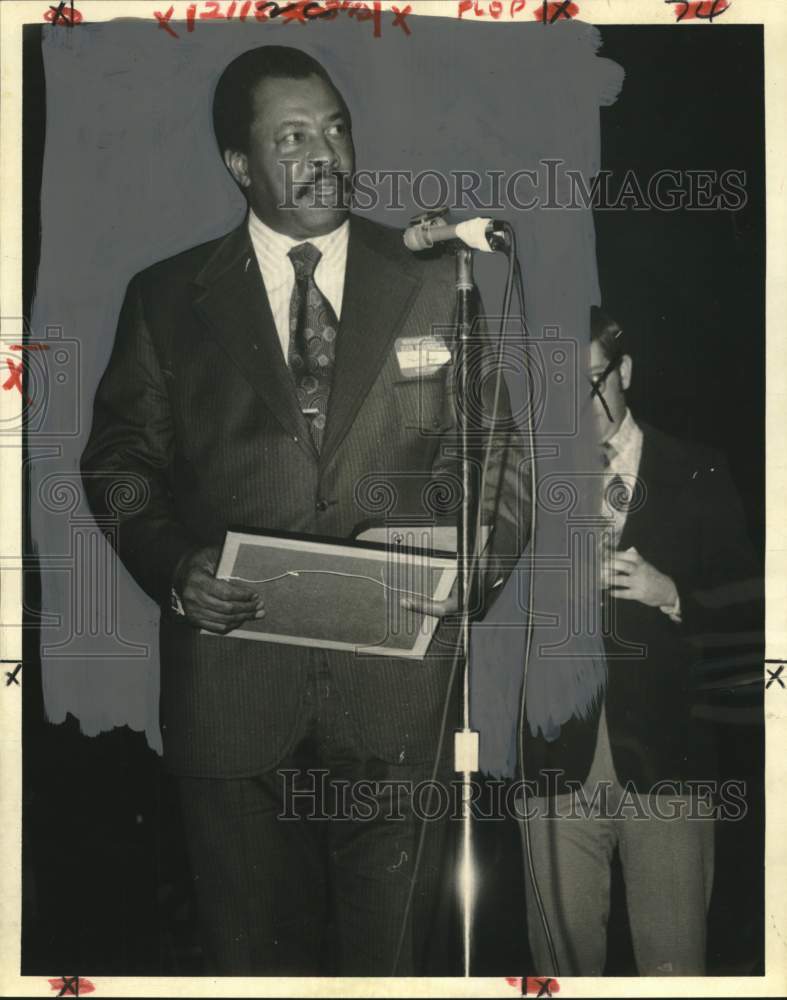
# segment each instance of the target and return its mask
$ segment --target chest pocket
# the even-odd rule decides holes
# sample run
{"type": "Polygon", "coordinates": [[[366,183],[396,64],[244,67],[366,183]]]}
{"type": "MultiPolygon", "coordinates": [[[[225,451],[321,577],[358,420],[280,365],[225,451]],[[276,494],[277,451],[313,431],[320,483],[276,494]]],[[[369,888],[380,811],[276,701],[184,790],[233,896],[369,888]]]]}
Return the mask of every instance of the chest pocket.
{"type": "Polygon", "coordinates": [[[430,337],[403,337],[397,339],[390,369],[394,394],[402,424],[405,429],[427,435],[440,433],[454,424],[453,390],[453,366],[450,352],[443,338],[430,337]]]}
{"type": "Polygon", "coordinates": [[[412,379],[396,379],[393,383],[393,393],[402,423],[404,429],[426,435],[438,435],[454,424],[450,371],[450,365],[447,365],[436,374],[412,379]]]}

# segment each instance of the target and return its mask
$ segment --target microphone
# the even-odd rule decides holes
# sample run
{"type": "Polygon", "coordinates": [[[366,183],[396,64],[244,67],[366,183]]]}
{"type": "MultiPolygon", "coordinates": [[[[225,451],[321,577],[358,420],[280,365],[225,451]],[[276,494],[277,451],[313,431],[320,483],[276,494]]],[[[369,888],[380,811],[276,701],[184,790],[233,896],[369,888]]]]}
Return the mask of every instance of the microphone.
{"type": "Polygon", "coordinates": [[[510,246],[504,223],[486,218],[474,218],[455,225],[446,224],[441,217],[419,219],[404,231],[403,240],[406,247],[413,252],[417,252],[429,249],[438,243],[457,240],[472,249],[486,252],[505,251],[510,246]]]}

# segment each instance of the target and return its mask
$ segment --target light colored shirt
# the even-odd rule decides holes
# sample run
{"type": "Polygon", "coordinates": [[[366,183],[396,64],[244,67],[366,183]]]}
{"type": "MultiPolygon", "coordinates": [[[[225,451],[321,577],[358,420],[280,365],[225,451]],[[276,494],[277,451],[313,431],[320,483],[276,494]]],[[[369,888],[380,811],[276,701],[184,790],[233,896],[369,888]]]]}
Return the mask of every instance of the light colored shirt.
{"type": "Polygon", "coordinates": [[[609,467],[605,470],[604,495],[604,512],[614,520],[616,540],[620,539],[627,516],[627,504],[614,505],[609,502],[607,488],[614,477],[619,475],[631,496],[634,490],[641,457],[643,435],[628,409],[620,426],[608,443],[610,458],[609,467]]]}
{"type": "MultiPolygon", "coordinates": [[[[622,423],[608,443],[610,447],[610,463],[606,471],[604,497],[605,513],[614,519],[615,535],[616,540],[620,540],[627,515],[627,505],[614,505],[609,503],[606,487],[616,475],[621,478],[631,497],[634,490],[639,470],[642,452],[643,436],[642,432],[627,409],[622,423]]],[[[661,606],[660,610],[666,614],[676,623],[681,623],[680,597],[676,597],[674,604],[661,606]]]]}
{"type": "Polygon", "coordinates": [[[349,219],[329,234],[304,240],[297,240],[273,230],[258,218],[250,208],[248,219],[248,230],[266,290],[283,355],[287,359],[290,336],[290,305],[295,279],[293,264],[287,254],[295,246],[307,242],[316,247],[322,254],[314,273],[315,283],[334,309],[338,320],[341,316],[349,234],[349,219]]]}

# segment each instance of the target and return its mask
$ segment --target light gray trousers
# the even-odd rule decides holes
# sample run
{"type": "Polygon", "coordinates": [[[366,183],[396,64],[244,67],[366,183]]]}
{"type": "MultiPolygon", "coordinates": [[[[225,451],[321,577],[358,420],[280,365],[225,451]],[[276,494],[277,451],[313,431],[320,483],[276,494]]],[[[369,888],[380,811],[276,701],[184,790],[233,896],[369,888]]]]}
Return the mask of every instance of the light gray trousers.
{"type": "MultiPolygon", "coordinates": [[[[635,958],[640,976],[705,974],[706,918],[713,880],[714,831],[712,818],[687,796],[626,796],[615,773],[603,709],[592,768],[584,785],[587,804],[592,802],[594,788],[607,787],[607,807],[603,815],[599,807],[586,817],[581,810],[571,810],[571,795],[557,795],[550,801],[557,818],[546,818],[547,799],[532,799],[530,824],[531,848],[536,877],[562,976],[601,976],[605,965],[610,896],[610,863],[617,845],[623,869],[627,908],[635,958]],[[687,818],[692,811],[703,818],[687,818]]],[[[528,881],[527,904],[528,934],[536,975],[555,975],[533,890],[528,881]]]]}

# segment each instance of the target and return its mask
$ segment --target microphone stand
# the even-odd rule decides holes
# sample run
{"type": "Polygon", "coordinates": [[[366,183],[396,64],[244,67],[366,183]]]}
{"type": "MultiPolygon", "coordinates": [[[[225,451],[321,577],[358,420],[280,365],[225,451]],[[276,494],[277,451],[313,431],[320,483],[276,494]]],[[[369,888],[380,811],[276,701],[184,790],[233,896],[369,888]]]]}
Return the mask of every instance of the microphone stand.
{"type": "MultiPolygon", "coordinates": [[[[458,595],[460,622],[459,654],[462,658],[462,704],[463,729],[455,731],[454,769],[462,774],[462,839],[459,881],[462,892],[464,975],[469,978],[472,937],[472,919],[475,891],[475,876],[472,853],[472,774],[479,771],[479,733],[470,728],[469,666],[470,632],[469,613],[472,599],[477,592],[478,562],[475,551],[477,543],[475,526],[481,522],[476,513],[481,509],[482,496],[474,497],[474,481],[469,417],[471,412],[473,360],[470,355],[473,341],[473,306],[474,302],[473,251],[465,245],[456,249],[457,368],[457,418],[462,489],[462,502],[457,518],[458,595]]],[[[503,323],[508,315],[510,286],[516,285],[517,250],[509,227],[507,232],[493,231],[488,237],[491,250],[507,252],[510,256],[509,284],[503,306],[503,323]]],[[[533,868],[529,828],[525,825],[525,849],[532,888],[545,934],[552,962],[558,975],[559,969],[554,943],[533,868]]],[[[522,713],[524,709],[533,617],[532,604],[528,613],[528,637],[522,688],[522,713]]],[[[534,465],[532,410],[528,426],[532,469],[534,465]]],[[[520,303],[524,320],[524,296],[520,276],[518,280],[520,303]]],[[[531,539],[535,532],[535,498],[532,499],[531,539]]],[[[524,779],[524,761],[522,757],[522,734],[519,738],[521,771],[524,779]]],[[[529,591],[531,603],[534,589],[531,574],[529,591]]],[[[483,490],[483,474],[479,479],[479,495],[483,490]]]]}
{"type": "Polygon", "coordinates": [[[472,797],[471,774],[478,771],[479,759],[478,733],[470,729],[469,653],[470,649],[470,603],[474,596],[477,571],[475,556],[475,538],[476,504],[473,497],[474,483],[469,416],[472,376],[470,352],[473,330],[473,304],[474,300],[473,251],[465,246],[456,249],[456,279],[457,353],[456,368],[457,422],[462,500],[457,519],[458,597],[460,623],[459,652],[462,662],[462,729],[455,732],[454,755],[454,770],[462,775],[462,840],[459,879],[462,895],[462,908],[464,975],[470,976],[471,935],[475,885],[472,851],[472,828],[471,813],[472,797]]]}
{"type": "Polygon", "coordinates": [[[445,210],[417,218],[405,235],[404,244],[414,252],[431,248],[435,242],[452,242],[456,264],[456,359],[455,366],[456,416],[462,499],[457,516],[458,610],[460,629],[456,655],[462,659],[462,728],[454,732],[454,771],[462,774],[462,843],[458,879],[462,897],[464,975],[469,978],[475,879],[472,851],[472,774],[479,771],[479,733],[470,728],[469,654],[470,650],[470,607],[477,593],[478,563],[476,556],[478,514],[481,508],[483,485],[483,474],[477,475],[472,453],[473,374],[475,366],[471,351],[474,338],[474,306],[476,301],[473,268],[474,249],[505,252],[511,257],[507,297],[511,290],[515,256],[510,226],[493,220],[481,219],[450,227],[444,221],[445,210]]]}

